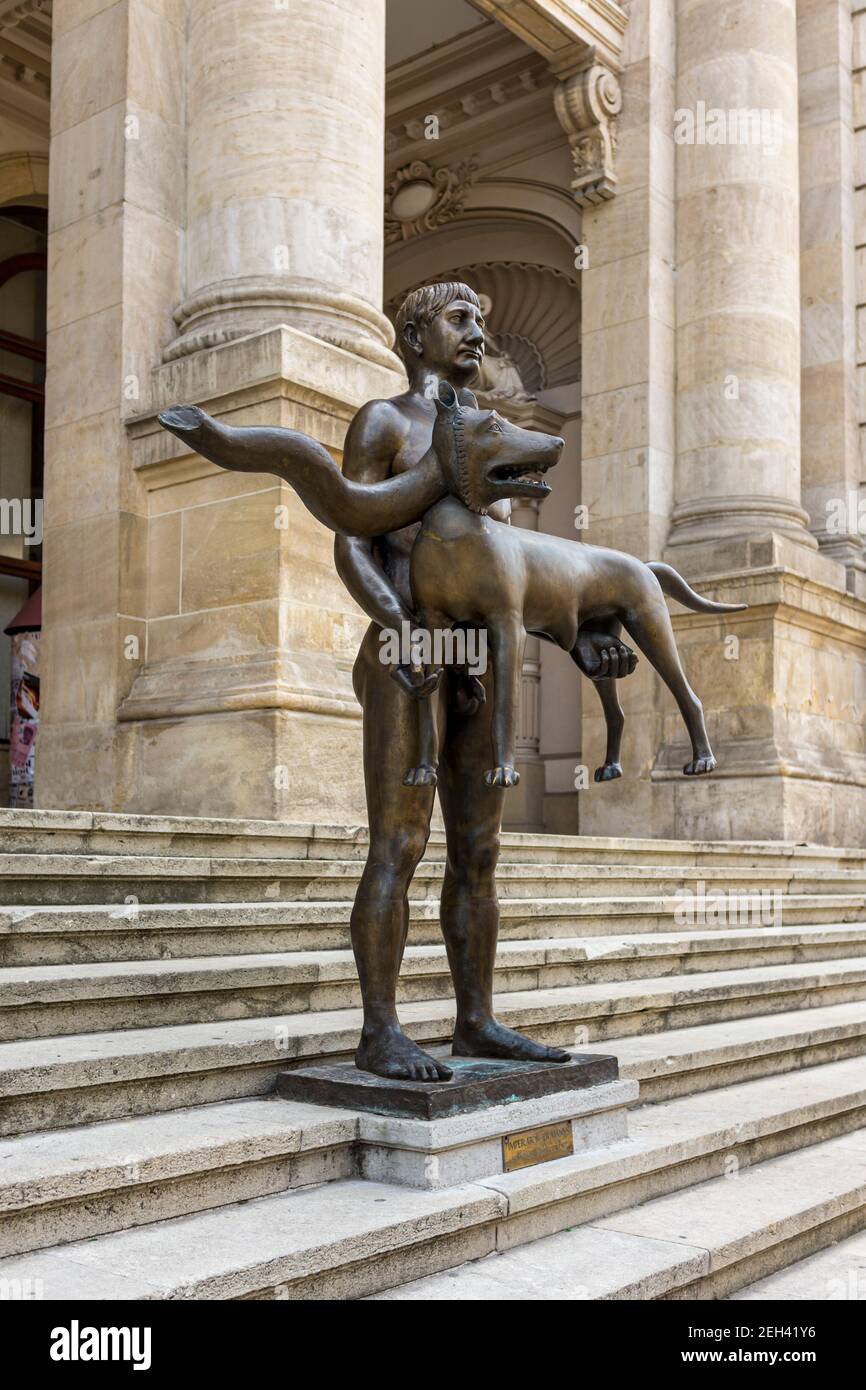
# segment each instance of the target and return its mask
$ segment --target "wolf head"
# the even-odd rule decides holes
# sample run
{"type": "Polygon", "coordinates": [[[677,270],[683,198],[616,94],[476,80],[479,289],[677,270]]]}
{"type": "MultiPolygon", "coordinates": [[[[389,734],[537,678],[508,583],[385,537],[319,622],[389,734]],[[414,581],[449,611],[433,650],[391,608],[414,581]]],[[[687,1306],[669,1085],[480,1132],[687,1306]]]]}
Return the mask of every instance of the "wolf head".
{"type": "Polygon", "coordinates": [[[521,428],[507,421],[494,410],[479,409],[473,393],[466,389],[457,394],[449,383],[441,382],[435,403],[437,412],[433,435],[433,445],[450,492],[461,499],[469,510],[483,514],[499,499],[516,497],[543,498],[550,494],[551,488],[536,475],[544,473],[558,462],[564,443],[561,438],[521,428]]]}

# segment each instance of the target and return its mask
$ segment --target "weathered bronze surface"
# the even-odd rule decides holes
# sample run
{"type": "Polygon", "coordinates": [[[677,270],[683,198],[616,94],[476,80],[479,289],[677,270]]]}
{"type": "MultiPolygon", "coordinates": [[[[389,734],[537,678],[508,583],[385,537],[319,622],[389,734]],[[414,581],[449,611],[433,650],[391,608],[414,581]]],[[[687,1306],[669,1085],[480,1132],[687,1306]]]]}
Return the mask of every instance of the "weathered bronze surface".
{"type": "Polygon", "coordinates": [[[450,1063],[451,1077],[445,1081],[411,1081],[381,1078],[347,1063],[308,1066],[279,1074],[277,1092],[285,1098],[407,1118],[438,1119],[568,1091],[579,1091],[618,1079],[618,1065],[615,1057],[595,1054],[566,1054],[566,1062],[523,1062],[454,1058],[450,1063]]]}
{"type": "MultiPolygon", "coordinates": [[[[554,538],[535,534],[527,542],[538,565],[529,588],[506,582],[507,611],[492,612],[477,585],[488,559],[509,566],[521,544],[503,538],[530,534],[506,527],[510,496],[539,492],[523,468],[511,478],[495,476],[516,436],[496,412],[478,412],[469,390],[484,355],[484,324],[477,297],[467,285],[443,282],[410,293],[397,317],[397,335],[410,383],[404,394],[362,406],[348,430],[341,473],[322,446],[293,430],[226,428],[194,407],[178,407],[159,416],[164,426],[222,468],[274,473],[295,488],[313,514],[336,532],[335,557],[338,573],[371,620],[354,668],[354,686],[364,717],[364,763],[371,845],[353,908],[351,927],[365,1013],[356,1066],[383,1077],[420,1081],[446,1080],[452,1069],[403,1034],[395,1008],[397,981],[408,930],[408,888],[427,844],[436,782],[446,829],[447,858],[439,913],[457,1000],[453,1055],[566,1064],[570,1054],[529,1040],[495,1020],[492,997],[498,918],[495,877],[504,793],[515,781],[512,728],[522,627],[566,644],[579,669],[597,683],[610,728],[603,777],[619,775],[620,710],[614,681],[633,672],[637,656],[620,639],[620,585],[626,580],[649,604],[634,635],[674,689],[692,733],[698,771],[709,771],[710,754],[696,700],[684,685],[658,585],[647,568],[625,557],[603,561],[601,575],[560,553],[554,538]],[[408,660],[390,668],[380,660],[380,632],[417,624],[418,595],[412,595],[412,565],[428,616],[461,607],[489,625],[498,680],[495,702],[491,669],[478,677],[454,666],[443,671],[408,660]],[[455,581],[464,582],[473,603],[453,602],[430,582],[431,524],[414,559],[420,521],[432,513],[456,534],[447,538],[462,554],[455,581]],[[471,455],[462,460],[453,443],[459,433],[473,437],[471,455]],[[472,554],[471,530],[483,522],[485,553],[472,554]],[[431,696],[436,690],[442,731],[437,737],[431,696]],[[478,487],[484,490],[485,519],[474,506],[478,487]]],[[[562,442],[528,434],[550,463],[562,442]]]]}
{"type": "MultiPolygon", "coordinates": [[[[538,477],[559,461],[563,440],[515,426],[491,410],[479,410],[470,391],[458,394],[444,382],[437,397],[433,444],[450,492],[427,511],[413,546],[410,567],[411,587],[421,626],[432,631],[465,624],[486,628],[493,660],[493,766],[483,773],[488,787],[516,785],[515,746],[520,678],[527,631],[545,636],[574,657],[580,626],[587,622],[618,634],[623,626],[674,694],[692,741],[692,758],[683,769],[686,775],[704,775],[716,768],[699,699],[689,686],[679,660],[665,592],[693,611],[722,614],[746,607],[712,602],[695,593],[675,570],[664,564],[647,564],[625,553],[506,525],[489,514],[501,497],[546,496],[551,488],[538,477]]],[[[420,763],[406,773],[409,785],[436,781],[438,767],[437,726],[433,694],[421,702],[420,763]]],[[[618,775],[622,713],[609,728],[608,758],[599,780],[618,775]]]]}
{"type": "Polygon", "coordinates": [[[511,1135],[503,1136],[502,1143],[503,1167],[505,1172],[515,1171],[555,1159],[572,1156],[574,1152],[572,1124],[565,1121],[511,1135]]]}

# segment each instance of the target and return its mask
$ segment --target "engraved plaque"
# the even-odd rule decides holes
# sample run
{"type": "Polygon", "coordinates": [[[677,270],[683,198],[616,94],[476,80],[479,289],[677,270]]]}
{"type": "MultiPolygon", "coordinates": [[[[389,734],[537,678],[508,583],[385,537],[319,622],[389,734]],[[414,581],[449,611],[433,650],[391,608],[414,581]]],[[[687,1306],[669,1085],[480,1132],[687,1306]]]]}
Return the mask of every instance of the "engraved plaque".
{"type": "Polygon", "coordinates": [[[564,1121],[502,1137],[503,1171],[509,1172],[558,1158],[570,1156],[574,1153],[571,1121],[564,1121]]]}

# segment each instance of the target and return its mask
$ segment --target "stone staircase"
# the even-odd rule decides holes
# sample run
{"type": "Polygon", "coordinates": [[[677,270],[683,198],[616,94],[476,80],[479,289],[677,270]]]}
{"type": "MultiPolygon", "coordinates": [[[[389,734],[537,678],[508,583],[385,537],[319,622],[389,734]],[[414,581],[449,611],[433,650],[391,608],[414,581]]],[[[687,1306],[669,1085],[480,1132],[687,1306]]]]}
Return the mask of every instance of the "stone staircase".
{"type": "MultiPolygon", "coordinates": [[[[362,828],[51,812],[0,812],[0,1286],[40,1291],[47,1298],[718,1298],[773,1297],[779,1280],[797,1289],[858,1258],[866,1214],[866,852],[807,846],[505,836],[499,878],[503,926],[496,978],[499,1016],[546,1042],[618,1055],[622,1077],[641,1082],[628,1140],[461,1187],[424,1191],[365,1181],[357,1176],[355,1114],[275,1099],[274,1078],[289,1065],[351,1057],[361,1018],[347,923],[367,840],[362,828]],[[705,912],[689,912],[705,894],[724,894],[705,912]]],[[[401,1015],[412,1036],[436,1048],[449,1039],[454,1009],[436,910],[445,843],[435,832],[412,890],[410,939],[401,984],[401,1015]]]]}

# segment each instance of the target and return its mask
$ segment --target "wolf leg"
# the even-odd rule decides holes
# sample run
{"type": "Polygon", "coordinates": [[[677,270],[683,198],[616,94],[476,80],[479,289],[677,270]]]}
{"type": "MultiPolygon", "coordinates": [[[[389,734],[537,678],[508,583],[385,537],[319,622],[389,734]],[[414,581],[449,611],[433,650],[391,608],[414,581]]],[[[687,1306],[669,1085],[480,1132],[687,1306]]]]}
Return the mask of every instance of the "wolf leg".
{"type": "Polygon", "coordinates": [[[494,681],[492,735],[495,766],[485,772],[484,779],[487,785],[493,787],[515,787],[520,779],[514,765],[517,710],[519,697],[519,686],[526,632],[521,619],[514,613],[505,618],[488,622],[488,628],[493,664],[494,681]]]}
{"type": "MultiPolygon", "coordinates": [[[[624,715],[619,701],[616,683],[616,673],[621,671],[623,677],[632,673],[637,663],[636,655],[620,641],[621,624],[609,619],[605,624],[606,634],[605,640],[610,646],[602,650],[612,652],[608,668],[616,667],[614,674],[607,677],[595,676],[593,684],[597,690],[605,716],[607,732],[607,746],[604,764],[595,770],[594,781],[601,782],[622,777],[621,756],[621,743],[624,726],[624,715]]],[[[586,673],[586,643],[593,641],[595,634],[583,629],[583,645],[580,638],[570,654],[578,668],[586,673]]]]}
{"type": "Polygon", "coordinates": [[[417,702],[418,722],[418,756],[416,765],[408,770],[403,777],[403,785],[436,787],[439,756],[438,723],[438,690],[433,693],[417,702]]]}
{"type": "Polygon", "coordinates": [[[594,779],[597,783],[622,778],[621,753],[621,744],[624,725],[624,718],[614,678],[594,682],[604,711],[607,729],[607,744],[604,764],[595,770],[594,779]]]}
{"type": "Polygon", "coordinates": [[[689,685],[682,667],[668,610],[661,594],[647,593],[642,598],[639,609],[634,607],[622,616],[627,631],[668,686],[677,702],[692,742],[693,759],[683,767],[685,775],[700,775],[712,772],[716,764],[707,733],[701,701],[689,685]]]}

